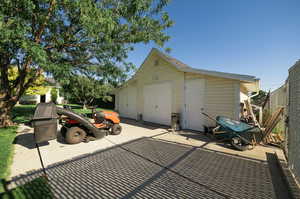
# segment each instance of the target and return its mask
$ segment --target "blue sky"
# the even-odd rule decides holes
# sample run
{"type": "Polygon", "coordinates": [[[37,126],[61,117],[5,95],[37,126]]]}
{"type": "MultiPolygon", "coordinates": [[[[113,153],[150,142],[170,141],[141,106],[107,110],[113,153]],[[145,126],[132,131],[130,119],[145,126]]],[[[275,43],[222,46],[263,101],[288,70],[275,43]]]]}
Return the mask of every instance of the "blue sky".
{"type": "MultiPolygon", "coordinates": [[[[173,0],[166,8],[170,16],[175,23],[173,27],[166,31],[171,37],[170,41],[164,46],[172,49],[170,55],[195,68],[198,68],[243,74],[253,75],[261,79],[261,87],[266,90],[278,88],[284,82],[288,75],[288,70],[300,57],[300,0],[196,0],[173,0]]],[[[129,54],[128,60],[139,66],[153,47],[159,47],[153,44],[140,44],[136,46],[134,51],[129,54]]]]}

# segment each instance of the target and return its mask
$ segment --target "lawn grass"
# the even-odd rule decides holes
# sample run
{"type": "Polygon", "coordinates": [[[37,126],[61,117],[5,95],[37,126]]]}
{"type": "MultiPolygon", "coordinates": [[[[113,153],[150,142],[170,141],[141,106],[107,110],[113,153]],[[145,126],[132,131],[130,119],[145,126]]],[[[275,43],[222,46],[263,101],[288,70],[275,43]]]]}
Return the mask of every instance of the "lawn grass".
{"type": "MultiPolygon", "coordinates": [[[[87,114],[88,115],[92,113],[92,110],[90,109],[77,108],[73,108],[72,110],[77,113],[82,114],[87,114]]],[[[95,110],[99,111],[106,110],[111,111],[113,110],[106,109],[98,108],[95,110]]]]}
{"type": "Polygon", "coordinates": [[[12,113],[13,122],[20,124],[21,123],[25,123],[29,122],[32,118],[36,107],[36,105],[18,105],[13,108],[12,113]]]}
{"type": "MultiPolygon", "coordinates": [[[[19,105],[14,107],[12,112],[13,122],[17,123],[18,124],[25,123],[29,122],[32,118],[33,117],[36,106],[37,105],[19,105]]],[[[92,110],[90,109],[83,109],[83,107],[82,105],[74,104],[68,104],[66,105],[70,106],[73,111],[80,114],[84,114],[88,116],[90,116],[92,112],[92,110]]],[[[96,110],[100,111],[101,110],[110,110],[108,109],[97,108],[96,110]]],[[[59,105],[62,106],[64,105],[59,105]]]]}
{"type": "Polygon", "coordinates": [[[48,180],[43,176],[41,176],[21,186],[19,186],[7,192],[1,194],[0,197],[2,199],[12,199],[10,198],[17,199],[50,199],[54,198],[50,185],[48,184],[48,180]]]}
{"type": "MultiPolygon", "coordinates": [[[[13,142],[15,138],[16,134],[16,131],[17,127],[10,127],[6,128],[1,128],[0,131],[0,179],[5,179],[9,174],[9,168],[12,162],[13,152],[13,142]]],[[[4,191],[3,190],[2,180],[0,183],[0,192],[4,191]]]]}

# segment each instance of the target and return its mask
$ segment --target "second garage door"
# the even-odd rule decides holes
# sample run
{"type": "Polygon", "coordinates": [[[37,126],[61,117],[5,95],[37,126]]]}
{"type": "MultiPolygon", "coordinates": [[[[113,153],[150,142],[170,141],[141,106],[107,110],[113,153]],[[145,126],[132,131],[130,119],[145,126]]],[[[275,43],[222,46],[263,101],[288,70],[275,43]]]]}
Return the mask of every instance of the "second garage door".
{"type": "Polygon", "coordinates": [[[144,108],[143,119],[146,121],[160,124],[169,125],[170,125],[171,119],[171,114],[172,100],[171,93],[172,95],[171,88],[171,84],[168,82],[164,83],[147,85],[144,88],[144,108]]]}
{"type": "Polygon", "coordinates": [[[136,87],[130,86],[126,88],[122,89],[119,95],[119,111],[121,116],[127,118],[137,119],[137,115],[136,102],[137,94],[136,87]]]}

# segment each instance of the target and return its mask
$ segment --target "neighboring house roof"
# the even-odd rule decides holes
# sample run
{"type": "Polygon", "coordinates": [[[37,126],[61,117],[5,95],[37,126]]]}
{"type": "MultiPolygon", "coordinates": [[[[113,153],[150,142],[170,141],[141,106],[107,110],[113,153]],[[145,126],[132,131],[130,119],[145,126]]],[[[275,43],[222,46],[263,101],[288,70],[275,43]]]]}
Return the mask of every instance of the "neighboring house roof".
{"type": "Polygon", "coordinates": [[[56,81],[54,78],[46,77],[45,80],[48,84],[49,83],[50,86],[60,87],[60,84],[57,82],[56,81]]]}

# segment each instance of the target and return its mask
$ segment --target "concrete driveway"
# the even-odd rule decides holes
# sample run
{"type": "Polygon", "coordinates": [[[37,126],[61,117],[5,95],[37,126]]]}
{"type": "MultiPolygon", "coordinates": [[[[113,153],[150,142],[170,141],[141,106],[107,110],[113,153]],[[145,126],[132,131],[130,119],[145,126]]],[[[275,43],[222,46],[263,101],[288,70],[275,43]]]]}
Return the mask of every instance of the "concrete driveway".
{"type": "MultiPolygon", "coordinates": [[[[127,121],[123,125],[123,134],[116,136],[109,136],[104,139],[75,145],[68,145],[59,140],[50,141],[48,145],[41,146],[41,152],[46,164],[52,190],[57,198],[288,198],[286,187],[272,162],[274,152],[278,153],[280,158],[284,158],[281,150],[273,148],[257,147],[253,150],[245,152],[238,152],[212,142],[203,135],[193,132],[182,132],[176,135],[164,128],[141,125],[132,121],[127,121]]],[[[22,184],[42,174],[40,170],[40,164],[36,150],[30,140],[32,135],[29,129],[28,132],[19,135],[16,144],[16,152],[11,174],[12,182],[16,185],[22,184]]]]}
{"type": "MultiPolygon", "coordinates": [[[[126,121],[126,123],[122,123],[121,125],[123,129],[121,134],[117,136],[110,135],[103,139],[98,140],[87,143],[82,143],[74,145],[66,144],[62,138],[59,132],[57,140],[53,140],[46,143],[41,144],[40,147],[41,154],[42,154],[45,166],[49,165],[66,160],[79,156],[84,155],[113,146],[116,144],[120,144],[143,137],[149,137],[156,136],[162,134],[166,134],[168,130],[159,126],[155,127],[153,126],[141,125],[135,122],[130,120],[126,121]]],[[[19,175],[35,169],[40,169],[41,165],[38,156],[37,150],[34,143],[33,133],[33,129],[27,126],[21,126],[18,131],[20,132],[15,141],[15,153],[13,162],[11,170],[11,177],[19,175]]]]}

